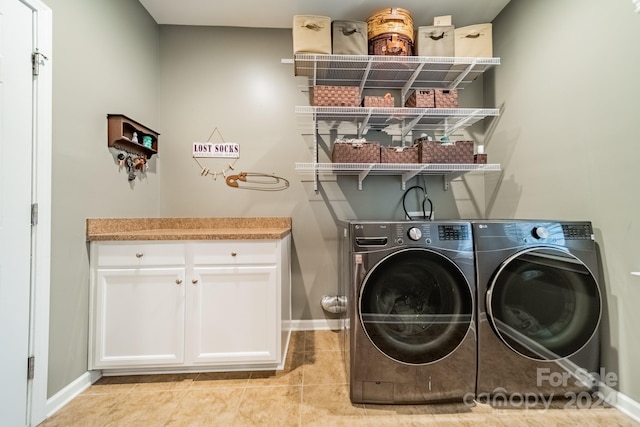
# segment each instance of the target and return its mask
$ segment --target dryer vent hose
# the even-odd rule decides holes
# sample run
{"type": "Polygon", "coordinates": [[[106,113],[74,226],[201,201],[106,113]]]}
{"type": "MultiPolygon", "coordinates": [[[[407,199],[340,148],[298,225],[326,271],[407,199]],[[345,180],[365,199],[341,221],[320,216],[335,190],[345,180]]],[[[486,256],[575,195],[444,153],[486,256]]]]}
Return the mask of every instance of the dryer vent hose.
{"type": "Polygon", "coordinates": [[[340,296],[334,295],[336,296],[323,296],[321,301],[321,305],[324,310],[330,313],[334,314],[338,314],[346,312],[346,308],[347,300],[345,296],[340,296]]]}

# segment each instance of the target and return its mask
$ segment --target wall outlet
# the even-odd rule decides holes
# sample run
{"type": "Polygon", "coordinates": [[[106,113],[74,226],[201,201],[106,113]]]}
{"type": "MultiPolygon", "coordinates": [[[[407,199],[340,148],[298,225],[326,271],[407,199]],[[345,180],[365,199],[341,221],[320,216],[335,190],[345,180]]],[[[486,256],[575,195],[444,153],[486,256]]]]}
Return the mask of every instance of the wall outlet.
{"type": "MultiPolygon", "coordinates": [[[[422,215],[424,215],[422,211],[408,211],[408,213],[412,220],[423,220],[428,219],[429,215],[430,215],[431,211],[427,210],[426,213],[427,218],[426,218],[422,215]]],[[[435,211],[431,216],[431,220],[435,220],[435,211]]],[[[406,220],[409,220],[409,217],[405,217],[406,220]]]]}

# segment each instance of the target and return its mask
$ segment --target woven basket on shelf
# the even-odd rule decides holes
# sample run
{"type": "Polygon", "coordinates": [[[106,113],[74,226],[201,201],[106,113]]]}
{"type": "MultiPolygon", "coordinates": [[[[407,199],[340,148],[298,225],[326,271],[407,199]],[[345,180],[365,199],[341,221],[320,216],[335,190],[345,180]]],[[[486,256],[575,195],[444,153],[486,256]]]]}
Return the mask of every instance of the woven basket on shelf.
{"type": "Polygon", "coordinates": [[[342,142],[335,142],[332,151],[332,162],[337,163],[380,163],[380,144],[377,142],[360,142],[356,143],[342,142]]]}
{"type": "Polygon", "coordinates": [[[456,89],[435,89],[435,108],[458,108],[458,93],[456,89]]]}
{"type": "Polygon", "coordinates": [[[487,154],[475,154],[474,157],[474,163],[477,164],[487,164],[487,154]]]}
{"type": "Polygon", "coordinates": [[[460,164],[474,164],[474,141],[458,141],[451,143],[443,143],[439,141],[432,141],[421,139],[417,140],[420,150],[420,163],[460,164]]]}
{"type": "Polygon", "coordinates": [[[380,148],[381,156],[380,154],[381,160],[380,158],[381,163],[395,163],[399,164],[410,163],[419,163],[419,149],[417,145],[409,147],[384,147],[384,146],[380,148]]]}
{"type": "Polygon", "coordinates": [[[352,106],[356,107],[360,105],[360,89],[356,86],[313,86],[310,91],[311,99],[311,105],[318,106],[352,106]]]}
{"type": "Polygon", "coordinates": [[[403,56],[413,56],[413,43],[410,38],[403,34],[392,33],[382,34],[368,40],[368,49],[369,55],[403,56]]]}
{"type": "Polygon", "coordinates": [[[435,108],[435,89],[416,89],[408,98],[405,103],[405,107],[414,108],[435,108]]]}
{"type": "Polygon", "coordinates": [[[364,107],[394,107],[394,98],[389,96],[364,96],[364,107]]]}

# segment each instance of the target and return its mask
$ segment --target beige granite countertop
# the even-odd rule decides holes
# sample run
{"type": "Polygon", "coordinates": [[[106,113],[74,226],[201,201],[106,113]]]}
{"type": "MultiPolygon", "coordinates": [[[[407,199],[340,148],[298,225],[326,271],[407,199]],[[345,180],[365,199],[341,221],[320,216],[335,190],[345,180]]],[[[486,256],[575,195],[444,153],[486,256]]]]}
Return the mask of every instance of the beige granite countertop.
{"type": "Polygon", "coordinates": [[[141,240],[237,240],[260,239],[281,239],[291,232],[292,222],[290,217],[204,217],[202,218],[90,218],[86,220],[86,235],[87,241],[118,241],[141,240]]]}

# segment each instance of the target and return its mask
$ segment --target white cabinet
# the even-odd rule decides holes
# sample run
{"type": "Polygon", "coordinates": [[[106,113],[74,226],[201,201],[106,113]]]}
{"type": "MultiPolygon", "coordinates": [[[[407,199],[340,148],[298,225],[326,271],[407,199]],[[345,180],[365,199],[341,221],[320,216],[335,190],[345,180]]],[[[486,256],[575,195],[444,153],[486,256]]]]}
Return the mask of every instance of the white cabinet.
{"type": "Polygon", "coordinates": [[[97,271],[94,296],[95,302],[94,308],[95,316],[94,367],[104,367],[137,366],[153,364],[175,365],[184,363],[184,335],[185,303],[184,268],[140,268],[138,269],[101,269],[97,271]]]}
{"type": "Polygon", "coordinates": [[[278,355],[276,326],[278,319],[276,293],[276,264],[262,266],[218,267],[194,268],[194,276],[197,284],[189,294],[188,303],[191,312],[189,329],[191,338],[189,353],[193,364],[225,363],[277,362],[278,355]]]}
{"type": "Polygon", "coordinates": [[[228,364],[265,362],[278,363],[280,354],[278,325],[280,320],[281,304],[278,283],[282,280],[278,254],[280,241],[253,242],[239,241],[232,244],[198,242],[191,245],[193,263],[190,286],[187,298],[188,310],[190,314],[187,326],[190,338],[187,348],[189,364],[228,364]]]}
{"type": "Polygon", "coordinates": [[[91,291],[89,368],[118,372],[164,372],[255,369],[282,369],[290,334],[290,274],[289,267],[290,241],[288,236],[280,240],[217,241],[104,242],[98,241],[91,242],[91,291]]]}
{"type": "MultiPolygon", "coordinates": [[[[368,175],[400,175],[403,189],[407,181],[417,175],[441,175],[445,177],[445,189],[450,179],[470,171],[500,171],[500,164],[440,164],[324,163],[319,161],[318,146],[321,135],[346,135],[362,137],[370,130],[382,131],[394,138],[404,141],[414,133],[426,132],[430,135],[439,137],[448,136],[485,118],[499,115],[499,108],[431,108],[333,107],[299,106],[296,110],[303,133],[313,135],[314,151],[312,162],[296,164],[296,171],[304,173],[311,173],[315,176],[314,187],[317,191],[318,177],[323,174],[358,175],[360,190],[364,179],[368,175]]],[[[309,88],[316,85],[358,86],[362,95],[364,89],[385,90],[396,90],[400,96],[399,105],[403,105],[413,89],[422,88],[462,89],[491,67],[500,64],[500,58],[491,58],[342,55],[296,54],[293,60],[295,75],[307,79],[302,85],[309,88]]]]}

